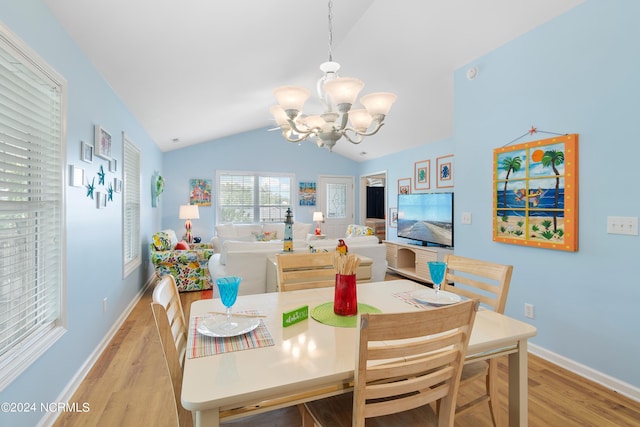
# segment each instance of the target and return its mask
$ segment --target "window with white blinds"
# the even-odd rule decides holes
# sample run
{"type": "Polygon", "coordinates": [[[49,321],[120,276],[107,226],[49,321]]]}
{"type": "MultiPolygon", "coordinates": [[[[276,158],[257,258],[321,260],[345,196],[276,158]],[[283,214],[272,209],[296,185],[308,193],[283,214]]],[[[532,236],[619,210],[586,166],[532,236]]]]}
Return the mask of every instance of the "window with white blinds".
{"type": "Polygon", "coordinates": [[[141,264],[140,212],[141,206],[140,200],[141,192],[140,186],[141,182],[140,176],[141,158],[140,150],[123,134],[124,150],[124,174],[123,197],[123,264],[124,266],[123,273],[124,278],[141,264]]]}
{"type": "Polygon", "coordinates": [[[64,290],[65,265],[64,210],[64,184],[66,82],[32,51],[0,24],[0,391],[19,375],[63,334],[65,329],[64,290]]]}
{"type": "Polygon", "coordinates": [[[217,183],[217,213],[218,223],[249,223],[272,222],[284,222],[287,208],[292,207],[291,203],[294,199],[293,184],[295,178],[293,174],[286,174],[255,172],[218,171],[216,179],[217,183]]]}

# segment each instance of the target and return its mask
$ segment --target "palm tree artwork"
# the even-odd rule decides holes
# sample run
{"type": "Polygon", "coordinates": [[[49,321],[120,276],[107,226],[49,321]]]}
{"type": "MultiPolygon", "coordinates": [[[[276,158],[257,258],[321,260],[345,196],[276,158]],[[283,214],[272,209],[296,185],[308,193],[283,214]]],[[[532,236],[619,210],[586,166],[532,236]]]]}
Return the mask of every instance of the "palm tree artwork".
{"type": "Polygon", "coordinates": [[[553,215],[553,228],[555,233],[557,230],[557,211],[559,204],[560,182],[560,174],[557,168],[557,166],[564,163],[564,152],[556,150],[549,150],[544,152],[541,162],[543,166],[547,167],[551,166],[554,173],[556,175],[555,182],[554,208],[553,215]]]}
{"type": "Polygon", "coordinates": [[[571,251],[577,251],[578,167],[578,134],[568,134],[520,144],[504,146],[494,150],[494,213],[493,240],[498,242],[523,245],[532,247],[571,251]]]}

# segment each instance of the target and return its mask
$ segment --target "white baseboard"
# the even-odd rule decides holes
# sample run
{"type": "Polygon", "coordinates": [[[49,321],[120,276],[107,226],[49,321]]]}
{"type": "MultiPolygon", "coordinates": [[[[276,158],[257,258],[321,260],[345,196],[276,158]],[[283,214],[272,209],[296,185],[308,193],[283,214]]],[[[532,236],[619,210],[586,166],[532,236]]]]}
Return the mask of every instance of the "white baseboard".
{"type": "MultiPolygon", "coordinates": [[[[125,321],[136,305],[140,300],[146,291],[148,287],[154,283],[155,275],[152,275],[144,286],[123,312],[85,362],[57,398],[55,402],[71,402],[73,395],[91,369],[125,321]]],[[[51,411],[46,414],[40,420],[36,427],[48,427],[53,426],[60,412],[56,411],[51,411]]]]}
{"type": "Polygon", "coordinates": [[[634,386],[618,379],[595,370],[587,366],[550,351],[529,342],[528,346],[529,352],[550,362],[583,377],[599,384],[611,390],[636,401],[640,402],[640,388],[634,386]]]}

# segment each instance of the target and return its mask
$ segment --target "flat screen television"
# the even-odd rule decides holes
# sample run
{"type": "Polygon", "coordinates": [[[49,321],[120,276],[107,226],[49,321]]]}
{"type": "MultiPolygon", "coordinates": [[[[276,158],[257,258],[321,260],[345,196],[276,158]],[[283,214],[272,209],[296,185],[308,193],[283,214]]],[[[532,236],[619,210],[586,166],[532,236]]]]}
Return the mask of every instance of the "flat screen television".
{"type": "Polygon", "coordinates": [[[414,194],[398,194],[397,233],[398,237],[414,240],[416,244],[446,247],[454,247],[454,226],[453,219],[454,193],[416,193],[414,194]]]}

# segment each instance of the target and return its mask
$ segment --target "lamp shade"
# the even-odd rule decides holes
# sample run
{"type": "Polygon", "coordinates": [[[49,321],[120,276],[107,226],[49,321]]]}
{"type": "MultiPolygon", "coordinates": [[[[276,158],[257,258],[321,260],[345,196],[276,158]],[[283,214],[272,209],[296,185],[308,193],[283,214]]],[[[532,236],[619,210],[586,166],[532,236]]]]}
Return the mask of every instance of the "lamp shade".
{"type": "Polygon", "coordinates": [[[365,132],[371,124],[372,120],[372,116],[366,109],[362,109],[349,110],[349,118],[354,129],[360,132],[365,132]]]}
{"type": "Polygon", "coordinates": [[[381,114],[386,116],[390,110],[392,104],[396,101],[397,97],[395,94],[386,92],[380,92],[376,93],[373,93],[363,96],[360,101],[371,115],[373,116],[381,114]]]}
{"type": "Polygon", "coordinates": [[[287,120],[287,116],[282,106],[278,105],[274,105],[270,107],[270,111],[272,114],[278,126],[281,127],[289,128],[290,126],[287,120]]]}
{"type": "Polygon", "coordinates": [[[197,205],[181,205],[179,211],[179,219],[199,219],[199,210],[197,205]]]}
{"type": "Polygon", "coordinates": [[[311,94],[309,90],[303,87],[295,86],[282,86],[273,90],[273,94],[276,98],[281,107],[285,110],[293,110],[302,111],[304,104],[311,94]]]}
{"type": "Polygon", "coordinates": [[[364,86],[364,82],[356,78],[341,77],[326,82],[324,86],[324,90],[331,98],[336,105],[344,104],[345,103],[350,104],[354,103],[358,95],[364,86]]]}
{"type": "Polygon", "coordinates": [[[316,212],[313,212],[313,221],[315,222],[319,222],[323,221],[323,213],[320,211],[316,212]]]}

